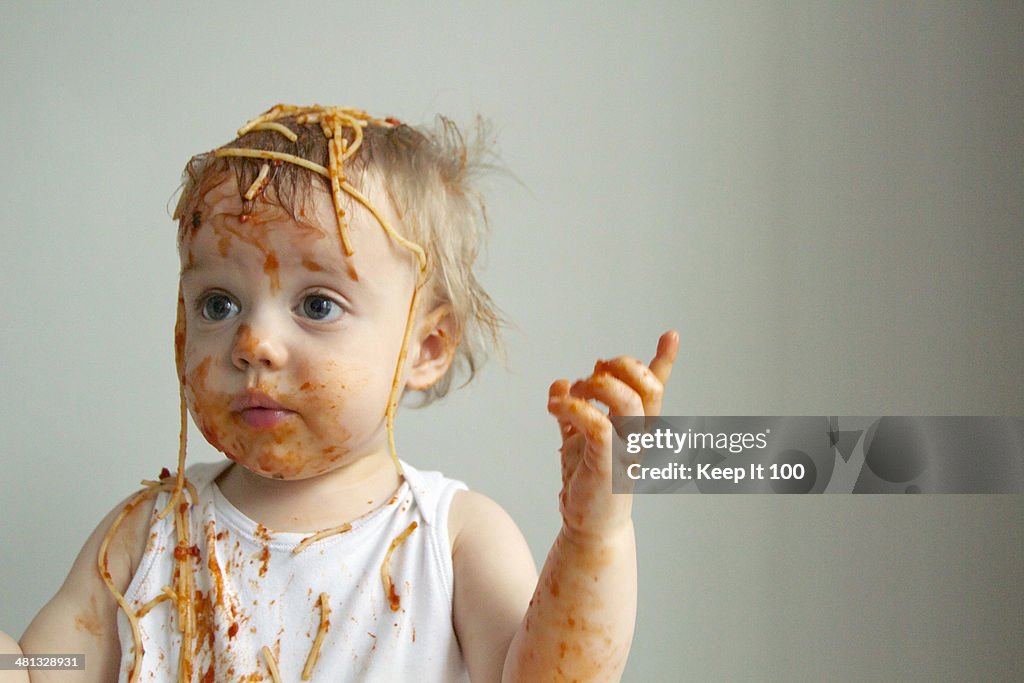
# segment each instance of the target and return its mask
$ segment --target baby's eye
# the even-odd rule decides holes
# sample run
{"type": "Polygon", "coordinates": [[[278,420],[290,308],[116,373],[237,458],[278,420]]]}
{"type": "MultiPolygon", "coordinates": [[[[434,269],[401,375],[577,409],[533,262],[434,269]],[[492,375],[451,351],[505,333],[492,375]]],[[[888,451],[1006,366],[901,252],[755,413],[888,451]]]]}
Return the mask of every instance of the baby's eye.
{"type": "Polygon", "coordinates": [[[219,293],[215,293],[208,296],[201,301],[201,314],[204,319],[215,322],[224,320],[238,314],[240,309],[239,305],[227,295],[219,293]]]}
{"type": "Polygon", "coordinates": [[[301,313],[306,317],[316,321],[327,322],[331,322],[339,318],[343,311],[340,305],[331,299],[323,295],[313,294],[305,297],[301,304],[301,313]]]}

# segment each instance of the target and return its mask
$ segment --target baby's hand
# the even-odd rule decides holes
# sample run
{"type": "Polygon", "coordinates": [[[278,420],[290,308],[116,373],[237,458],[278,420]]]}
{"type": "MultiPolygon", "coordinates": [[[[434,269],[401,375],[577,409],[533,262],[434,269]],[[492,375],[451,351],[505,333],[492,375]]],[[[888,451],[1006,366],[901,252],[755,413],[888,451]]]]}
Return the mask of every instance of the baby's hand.
{"type": "Polygon", "coordinates": [[[634,358],[622,356],[607,361],[599,360],[590,376],[571,384],[563,379],[552,383],[549,393],[548,410],[558,421],[562,436],[562,487],[560,502],[564,533],[575,539],[602,538],[615,533],[630,522],[631,495],[612,495],[613,439],[617,438],[609,418],[619,416],[660,416],[664,386],[671,372],[678,348],[678,332],[670,331],[660,336],[656,354],[649,366],[634,358]],[[592,399],[608,406],[607,415],[591,403],[592,399]]]}

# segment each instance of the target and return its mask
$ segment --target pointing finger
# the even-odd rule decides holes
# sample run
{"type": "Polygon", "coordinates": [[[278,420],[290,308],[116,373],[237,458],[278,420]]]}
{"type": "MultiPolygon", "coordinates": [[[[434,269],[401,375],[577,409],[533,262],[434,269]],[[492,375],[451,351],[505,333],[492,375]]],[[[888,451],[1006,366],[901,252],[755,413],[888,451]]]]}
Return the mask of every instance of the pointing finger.
{"type": "Polygon", "coordinates": [[[662,334],[659,340],[656,354],[649,366],[652,371],[664,385],[667,382],[677,355],[679,344],[679,336],[676,330],[671,330],[662,334]]]}

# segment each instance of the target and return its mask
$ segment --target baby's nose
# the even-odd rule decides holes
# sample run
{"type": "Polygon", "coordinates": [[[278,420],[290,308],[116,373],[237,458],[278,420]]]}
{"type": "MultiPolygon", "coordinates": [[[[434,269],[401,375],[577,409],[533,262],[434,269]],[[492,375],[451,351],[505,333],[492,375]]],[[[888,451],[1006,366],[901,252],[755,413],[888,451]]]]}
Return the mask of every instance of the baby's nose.
{"type": "Polygon", "coordinates": [[[232,361],[235,366],[243,371],[251,368],[280,369],[288,358],[283,344],[274,340],[271,335],[255,333],[249,324],[241,324],[237,330],[232,351],[232,361]]]}

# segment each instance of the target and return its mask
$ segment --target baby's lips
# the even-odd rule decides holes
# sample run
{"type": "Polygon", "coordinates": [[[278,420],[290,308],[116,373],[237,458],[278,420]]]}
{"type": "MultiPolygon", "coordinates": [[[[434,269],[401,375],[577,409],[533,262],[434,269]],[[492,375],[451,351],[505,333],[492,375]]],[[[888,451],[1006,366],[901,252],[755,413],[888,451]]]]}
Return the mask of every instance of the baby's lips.
{"type": "Polygon", "coordinates": [[[277,427],[294,415],[292,411],[281,409],[273,409],[258,407],[253,407],[242,410],[240,413],[242,420],[252,428],[259,431],[271,430],[277,427]]]}
{"type": "Polygon", "coordinates": [[[252,409],[263,409],[271,411],[290,411],[290,409],[276,401],[263,391],[257,390],[249,390],[232,401],[230,407],[233,412],[241,412],[252,409]]]}

